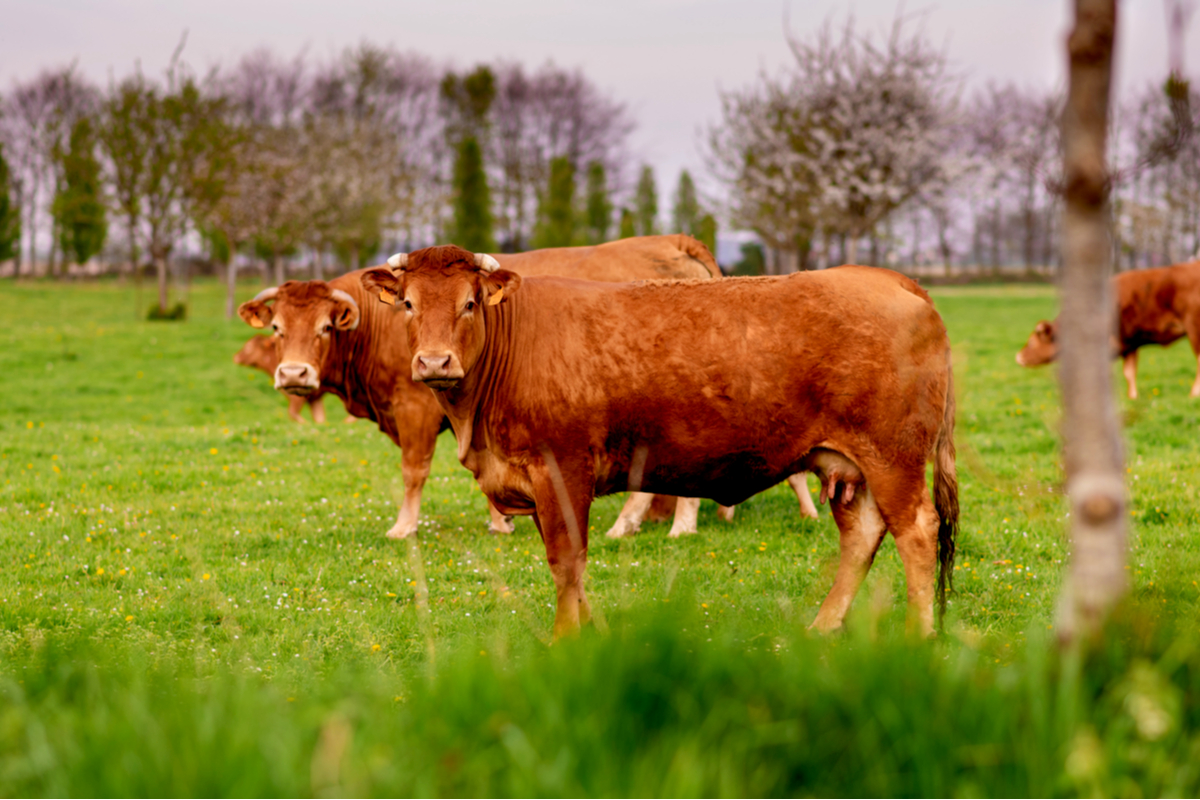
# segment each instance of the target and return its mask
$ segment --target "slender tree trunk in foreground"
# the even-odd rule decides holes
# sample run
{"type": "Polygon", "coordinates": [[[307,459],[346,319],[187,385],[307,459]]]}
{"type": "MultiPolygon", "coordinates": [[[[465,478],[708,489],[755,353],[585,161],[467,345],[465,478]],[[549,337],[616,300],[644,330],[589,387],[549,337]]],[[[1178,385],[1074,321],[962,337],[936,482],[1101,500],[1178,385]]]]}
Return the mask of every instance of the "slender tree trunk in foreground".
{"type": "Polygon", "coordinates": [[[1116,0],[1075,0],[1075,26],[1068,39],[1070,65],[1068,98],[1063,120],[1065,197],[1063,224],[1063,251],[1060,381],[1064,405],[1063,428],[1065,467],[1069,500],[1072,554],[1059,608],[1059,640],[1067,644],[1098,633],[1108,613],[1126,590],[1125,570],[1127,505],[1121,438],[1111,384],[1111,336],[1115,328],[1114,303],[1110,290],[1112,248],[1110,239],[1109,178],[1105,157],[1116,18],[1116,0]]]}

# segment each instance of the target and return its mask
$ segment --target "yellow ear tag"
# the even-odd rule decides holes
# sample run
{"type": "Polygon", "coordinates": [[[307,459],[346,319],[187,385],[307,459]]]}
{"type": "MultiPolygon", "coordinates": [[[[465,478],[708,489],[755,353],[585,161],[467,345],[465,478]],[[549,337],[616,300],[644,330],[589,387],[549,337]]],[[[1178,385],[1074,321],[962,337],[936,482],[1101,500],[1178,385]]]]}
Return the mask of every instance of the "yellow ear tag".
{"type": "Polygon", "coordinates": [[[500,287],[500,289],[488,299],[488,305],[493,306],[497,305],[502,301],[504,294],[504,287],[500,287]]]}
{"type": "Polygon", "coordinates": [[[396,295],[393,293],[385,289],[380,289],[380,300],[384,303],[394,306],[396,301],[396,295]]]}
{"type": "Polygon", "coordinates": [[[264,323],[256,316],[252,316],[249,324],[254,328],[261,329],[265,327],[265,323],[264,323]]]}

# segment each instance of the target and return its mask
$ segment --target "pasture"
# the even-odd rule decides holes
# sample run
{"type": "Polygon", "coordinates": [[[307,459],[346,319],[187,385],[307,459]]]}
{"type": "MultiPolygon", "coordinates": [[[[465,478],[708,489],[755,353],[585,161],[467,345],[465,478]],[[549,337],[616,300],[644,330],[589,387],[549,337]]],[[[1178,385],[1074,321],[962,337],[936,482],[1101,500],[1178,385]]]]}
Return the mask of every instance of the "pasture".
{"type": "Polygon", "coordinates": [[[1200,595],[1198,404],[1187,397],[1196,366],[1186,344],[1142,350],[1138,401],[1122,400],[1131,493],[1130,599],[1108,645],[1083,664],[1057,658],[1050,643],[1066,548],[1054,369],[1021,369],[1013,359],[1036,321],[1056,313],[1051,287],[962,287],[932,292],[954,346],[962,527],[944,635],[930,644],[904,638],[904,579],[894,546],[887,540],[840,636],[817,640],[803,632],[830,586],[839,550],[831,517],[801,521],[786,485],[740,505],[733,525],[717,521],[713,502],[703,504],[698,535],[669,542],[665,522],[621,542],[605,539],[623,498],[600,499],[590,518],[589,595],[599,623],[579,638],[549,646],[555,593],[540,539],[528,518],[507,538],[487,534],[485,501],[443,433],[425,496],[420,538],[397,543],[383,539],[402,493],[399,451],[366,419],[345,425],[337,398],[326,397],[329,424],[297,426],[265,374],[233,365],[231,356],[254,331],[221,316],[222,286],[201,282],[192,286],[187,323],[140,322],[131,285],[0,284],[0,367],[5,378],[0,428],[0,794],[401,794],[1161,794],[1199,791],[1200,652],[1191,633],[1200,595]]]}

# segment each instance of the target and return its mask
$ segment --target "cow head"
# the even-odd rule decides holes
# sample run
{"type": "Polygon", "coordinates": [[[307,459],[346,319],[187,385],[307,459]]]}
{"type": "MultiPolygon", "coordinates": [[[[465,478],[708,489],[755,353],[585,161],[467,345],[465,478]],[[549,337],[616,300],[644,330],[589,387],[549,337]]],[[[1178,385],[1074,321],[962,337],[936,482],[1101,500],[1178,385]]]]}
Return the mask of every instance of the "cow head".
{"type": "Polygon", "coordinates": [[[1057,323],[1043,320],[1038,323],[1026,344],[1016,355],[1016,362],[1020,365],[1028,367],[1044,365],[1056,359],[1058,354],[1058,347],[1056,339],[1057,331],[1057,323]]]}
{"type": "Polygon", "coordinates": [[[358,325],[360,312],[357,302],[345,291],[334,289],[323,281],[289,281],[278,287],[267,289],[238,308],[239,315],[254,328],[273,328],[279,363],[274,371],[275,389],[291,394],[305,396],[317,391],[333,331],[353,331],[358,325]]]}
{"type": "Polygon", "coordinates": [[[388,262],[391,268],[377,268],[366,271],[361,277],[364,288],[383,302],[396,306],[405,313],[409,345],[413,354],[412,378],[437,390],[451,389],[471,370],[482,352],[485,341],[485,307],[502,303],[518,289],[522,279],[515,273],[501,269],[495,259],[485,254],[474,254],[454,246],[440,246],[391,257],[388,262]]]}
{"type": "Polygon", "coordinates": [[[234,363],[261,370],[269,374],[273,375],[279,361],[277,344],[274,336],[252,336],[233,357],[234,363]]]}

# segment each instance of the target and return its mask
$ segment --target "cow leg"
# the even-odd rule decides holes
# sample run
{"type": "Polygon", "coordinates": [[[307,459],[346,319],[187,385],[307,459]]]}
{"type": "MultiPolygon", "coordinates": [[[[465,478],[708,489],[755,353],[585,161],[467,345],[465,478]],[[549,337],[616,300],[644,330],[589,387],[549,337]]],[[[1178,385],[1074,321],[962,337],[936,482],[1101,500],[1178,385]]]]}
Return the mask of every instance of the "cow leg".
{"type": "Polygon", "coordinates": [[[1190,393],[1190,398],[1195,398],[1200,397],[1200,354],[1197,357],[1197,376],[1190,393]]]}
{"type": "Polygon", "coordinates": [[[934,634],[934,601],[936,581],[939,519],[928,492],[922,474],[912,479],[890,485],[886,497],[881,491],[877,496],[881,511],[894,538],[905,571],[908,603],[907,626],[910,632],[918,632],[926,637],[934,634]]]}
{"type": "Polygon", "coordinates": [[[398,420],[408,423],[400,429],[396,440],[402,450],[402,473],[404,488],[404,496],[396,522],[385,536],[391,539],[403,539],[417,532],[423,486],[429,475],[440,422],[431,416],[416,422],[416,415],[398,420]]]}
{"type": "Polygon", "coordinates": [[[583,491],[571,492],[559,477],[557,487],[548,480],[549,485],[535,486],[537,509],[534,520],[545,545],[548,563],[557,589],[557,604],[553,634],[558,638],[578,631],[581,625],[591,621],[590,605],[587,600],[583,583],[586,568],[588,515],[590,508],[590,497],[583,491]],[[562,499],[571,503],[565,510],[559,498],[564,495],[562,499]]]}
{"type": "Polygon", "coordinates": [[[718,518],[727,523],[732,523],[735,515],[736,506],[727,506],[719,505],[717,513],[718,518]]]}
{"type": "Polygon", "coordinates": [[[654,493],[636,492],[630,492],[626,502],[612,527],[607,531],[606,536],[610,538],[623,538],[637,533],[654,499],[654,493]]]}
{"type": "Polygon", "coordinates": [[[673,525],[667,537],[672,538],[677,538],[682,535],[697,533],[698,514],[701,498],[686,498],[680,497],[677,502],[673,525]]]}
{"type": "Polygon", "coordinates": [[[787,477],[787,482],[795,493],[800,506],[800,515],[805,518],[816,519],[820,516],[808,490],[806,477],[806,473],[800,472],[787,477]]]}
{"type": "Polygon", "coordinates": [[[303,424],[307,422],[303,417],[301,412],[305,404],[305,398],[294,395],[288,395],[288,416],[295,422],[303,424]]]}
{"type": "Polygon", "coordinates": [[[319,424],[325,424],[326,418],[322,395],[318,395],[308,400],[308,404],[314,423],[319,424]]]}
{"type": "Polygon", "coordinates": [[[1136,350],[1124,356],[1123,372],[1127,385],[1127,393],[1129,399],[1137,399],[1136,373],[1137,371],[1137,352],[1136,350]]]}
{"type": "Polygon", "coordinates": [[[504,514],[497,509],[489,500],[488,507],[490,518],[488,526],[488,530],[493,533],[507,535],[513,533],[515,529],[513,523],[513,516],[504,514]]]}
{"type": "Polygon", "coordinates": [[[868,572],[886,531],[886,526],[869,486],[857,490],[849,503],[843,503],[838,500],[831,502],[831,511],[840,533],[840,562],[833,587],[823,602],[814,621],[810,627],[824,633],[840,628],[851,604],[868,572]]]}

